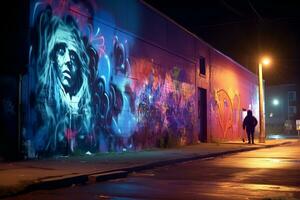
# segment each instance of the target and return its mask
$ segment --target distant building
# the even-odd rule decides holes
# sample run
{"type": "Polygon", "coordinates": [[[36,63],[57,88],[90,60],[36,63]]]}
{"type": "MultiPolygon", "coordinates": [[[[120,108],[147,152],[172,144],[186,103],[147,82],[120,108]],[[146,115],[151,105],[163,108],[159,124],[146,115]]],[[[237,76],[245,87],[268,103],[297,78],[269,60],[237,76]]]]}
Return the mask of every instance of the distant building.
{"type": "Polygon", "coordinates": [[[296,119],[300,119],[300,103],[300,93],[299,89],[296,84],[284,84],[280,85],[277,85],[266,87],[265,93],[266,99],[265,103],[266,109],[266,129],[268,134],[280,134],[284,133],[287,134],[291,134],[296,133],[296,119]]]}

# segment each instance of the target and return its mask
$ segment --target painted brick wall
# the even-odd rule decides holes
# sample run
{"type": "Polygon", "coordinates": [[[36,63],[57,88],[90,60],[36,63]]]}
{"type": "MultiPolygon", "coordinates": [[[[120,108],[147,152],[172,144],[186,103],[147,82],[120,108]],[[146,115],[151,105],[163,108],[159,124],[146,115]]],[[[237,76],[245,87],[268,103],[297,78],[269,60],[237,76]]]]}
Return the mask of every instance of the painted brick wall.
{"type": "Polygon", "coordinates": [[[139,150],[154,147],[172,147],[196,143],[199,139],[198,98],[198,87],[206,88],[208,92],[208,141],[236,139],[241,138],[241,109],[252,106],[256,114],[257,100],[257,89],[255,76],[227,57],[221,54],[204,42],[139,1],[71,1],[54,1],[45,0],[32,2],[30,6],[30,38],[28,74],[24,78],[22,102],[24,106],[23,141],[28,156],[31,157],[73,153],[139,150]],[[206,76],[199,76],[199,56],[206,58],[206,76]]]}

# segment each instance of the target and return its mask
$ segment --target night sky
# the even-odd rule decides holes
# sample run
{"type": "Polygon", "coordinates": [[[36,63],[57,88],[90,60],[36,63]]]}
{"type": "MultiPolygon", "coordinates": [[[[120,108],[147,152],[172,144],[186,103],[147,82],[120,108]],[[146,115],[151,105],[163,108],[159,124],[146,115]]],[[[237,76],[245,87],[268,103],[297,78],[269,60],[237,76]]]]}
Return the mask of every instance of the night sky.
{"type": "Polygon", "coordinates": [[[182,1],[160,0],[145,0],[145,2],[163,13],[219,50],[232,58],[255,73],[257,73],[258,59],[261,55],[268,54],[272,59],[272,65],[264,69],[263,74],[266,81],[266,85],[272,85],[288,83],[300,83],[300,2],[295,0],[271,0],[238,0],[234,1],[226,0],[207,0],[203,1],[189,0],[182,1]]]}

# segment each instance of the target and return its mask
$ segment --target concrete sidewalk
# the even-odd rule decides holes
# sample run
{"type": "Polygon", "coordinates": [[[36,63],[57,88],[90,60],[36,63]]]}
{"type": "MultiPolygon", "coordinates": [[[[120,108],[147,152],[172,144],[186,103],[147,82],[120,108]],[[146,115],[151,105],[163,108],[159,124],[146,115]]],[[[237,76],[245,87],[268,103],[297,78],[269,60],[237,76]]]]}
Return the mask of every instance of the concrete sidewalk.
{"type": "Polygon", "coordinates": [[[214,143],[204,143],[171,149],[154,149],[146,151],[117,153],[106,153],[94,155],[59,157],[48,159],[23,161],[7,163],[4,162],[0,163],[0,198],[22,192],[26,192],[38,189],[46,189],[66,186],[83,183],[126,177],[128,173],[148,169],[155,167],[167,165],[175,163],[198,159],[218,156],[252,150],[277,146],[298,141],[290,139],[288,140],[267,140],[266,143],[257,143],[254,145],[250,145],[240,142],[214,143]]]}

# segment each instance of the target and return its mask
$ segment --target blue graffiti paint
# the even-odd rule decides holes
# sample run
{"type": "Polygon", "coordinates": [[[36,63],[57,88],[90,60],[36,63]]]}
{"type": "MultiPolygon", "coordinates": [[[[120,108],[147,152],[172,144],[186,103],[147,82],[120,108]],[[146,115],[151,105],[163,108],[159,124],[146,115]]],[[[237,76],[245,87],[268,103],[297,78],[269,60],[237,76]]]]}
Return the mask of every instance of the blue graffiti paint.
{"type": "Polygon", "coordinates": [[[165,131],[174,134],[180,134],[181,129],[192,127],[193,119],[191,99],[194,99],[192,94],[184,98],[180,91],[182,84],[178,81],[183,73],[176,67],[168,73],[163,71],[161,75],[152,73],[147,74],[147,79],[134,83],[131,78],[132,68],[129,53],[129,44],[133,45],[133,40],[129,38],[123,33],[118,32],[106,25],[94,20],[90,20],[73,12],[68,3],[62,6],[54,0],[50,6],[42,1],[34,4],[31,18],[32,32],[32,39],[30,49],[30,66],[29,75],[30,85],[29,90],[33,100],[28,109],[29,111],[26,117],[26,127],[25,132],[31,154],[40,155],[49,155],[73,152],[77,150],[94,152],[121,151],[137,148],[137,146],[146,147],[154,146],[159,138],[164,137],[165,131]],[[164,77],[171,77],[174,81],[170,80],[164,77]]]}

